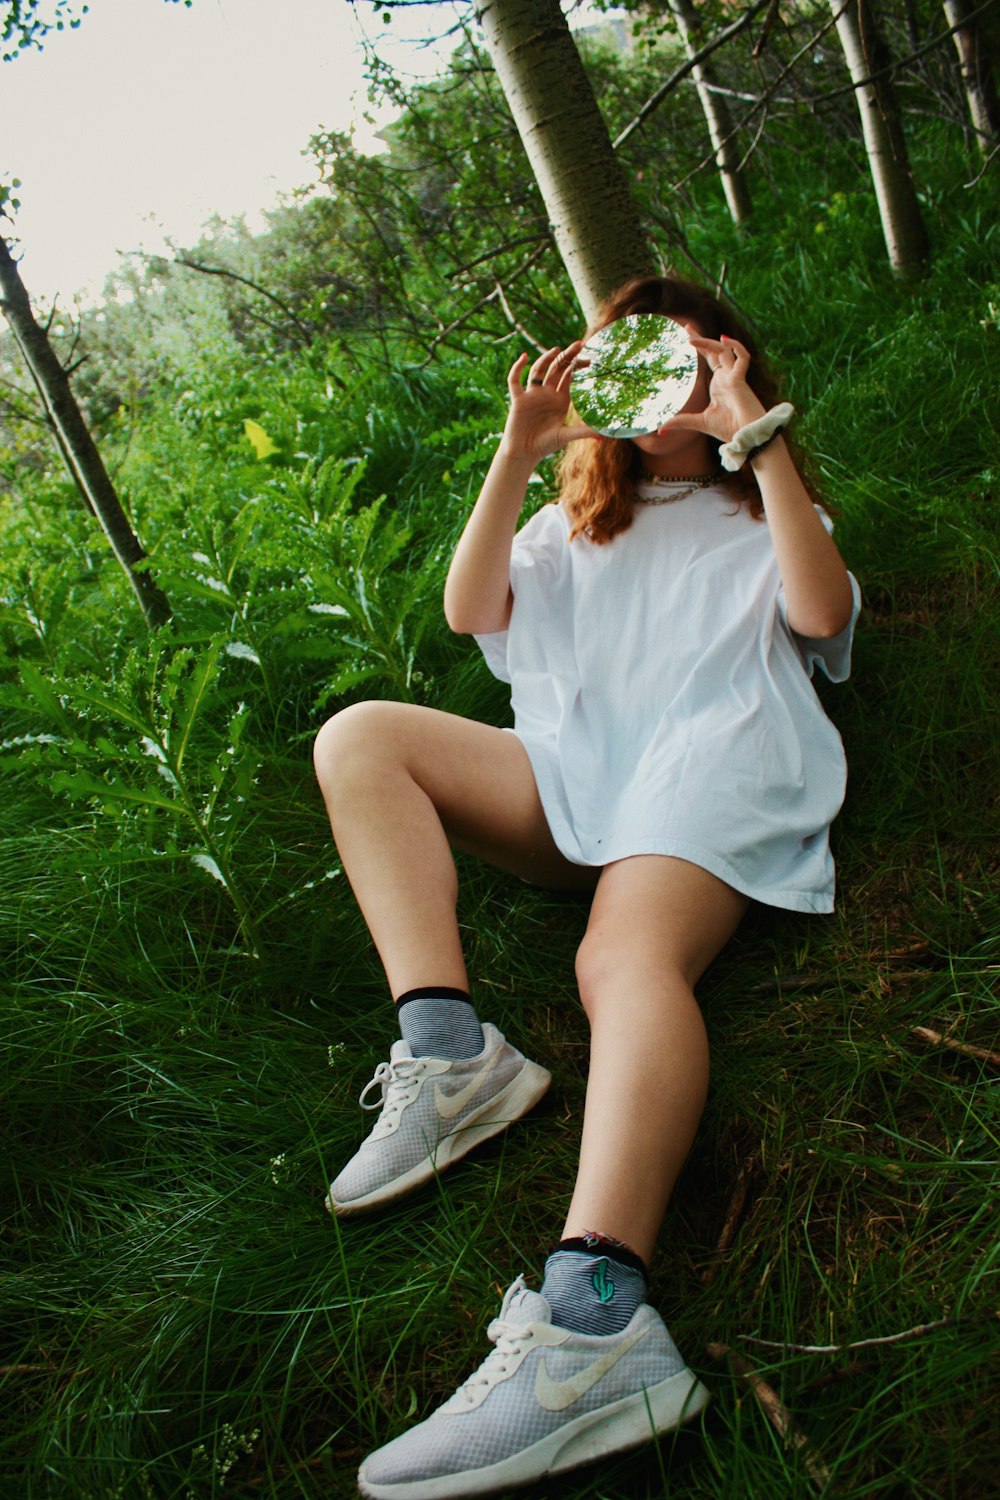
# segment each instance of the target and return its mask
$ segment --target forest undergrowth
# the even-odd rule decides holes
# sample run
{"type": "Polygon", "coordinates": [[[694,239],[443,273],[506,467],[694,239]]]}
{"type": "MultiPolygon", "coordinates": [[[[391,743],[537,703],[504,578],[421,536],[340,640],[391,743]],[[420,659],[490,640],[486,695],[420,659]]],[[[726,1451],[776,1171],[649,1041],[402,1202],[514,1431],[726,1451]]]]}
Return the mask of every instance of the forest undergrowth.
{"type": "MultiPolygon", "coordinates": [[[[463,861],[460,915],[479,1009],[555,1075],[554,1089],[532,1117],[391,1214],[339,1225],[322,1209],[325,1185],[369,1127],[355,1102],[394,1034],[383,978],[332,846],[310,770],[310,739],[328,712],[365,696],[397,697],[505,724],[507,704],[470,642],[448,637],[439,606],[444,570],[503,417],[503,373],[514,351],[471,340],[421,368],[321,347],[264,363],[205,347],[185,377],[126,401],[103,446],[175,610],[173,624],[149,638],[95,524],[55,467],[38,471],[5,503],[0,521],[0,689],[6,810],[0,846],[3,1043],[0,1492],[14,1498],[350,1496],[363,1453],[427,1413],[481,1357],[500,1293],[520,1270],[537,1275],[571,1189],[586,1073],[588,1037],[571,978],[586,908],[463,861]],[[243,429],[251,419],[274,449],[258,459],[243,429]]],[[[965,189],[940,169],[928,204],[936,257],[926,281],[897,286],[884,269],[870,202],[830,183],[821,208],[789,185],[761,210],[755,234],[738,243],[714,200],[690,224],[690,246],[760,326],[799,411],[799,431],[866,599],[850,683],[823,695],[848,747],[850,795],[836,829],[839,911],[824,920],[756,909],[700,987],[715,1058],[709,1109],[662,1234],[650,1292],[714,1399],[701,1420],[668,1442],[526,1493],[607,1500],[833,1496],[973,1500],[988,1493],[997,1457],[987,1358],[996,1347],[995,1128],[987,1089],[997,1067],[998,920],[995,722],[1000,235],[989,183],[965,189]]]]}

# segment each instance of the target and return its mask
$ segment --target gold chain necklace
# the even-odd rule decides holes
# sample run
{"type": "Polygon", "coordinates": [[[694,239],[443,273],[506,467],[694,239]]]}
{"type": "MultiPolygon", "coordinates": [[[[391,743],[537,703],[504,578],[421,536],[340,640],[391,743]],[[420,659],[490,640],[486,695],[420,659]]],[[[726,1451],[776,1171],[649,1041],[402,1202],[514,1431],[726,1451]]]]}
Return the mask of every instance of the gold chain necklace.
{"type": "Polygon", "coordinates": [[[670,485],[680,485],[687,486],[678,492],[652,496],[634,495],[637,503],[654,506],[677,502],[687,498],[698,491],[710,487],[719,481],[720,476],[717,472],[707,476],[675,476],[668,477],[656,475],[643,471],[639,476],[637,483],[659,486],[670,485]]]}

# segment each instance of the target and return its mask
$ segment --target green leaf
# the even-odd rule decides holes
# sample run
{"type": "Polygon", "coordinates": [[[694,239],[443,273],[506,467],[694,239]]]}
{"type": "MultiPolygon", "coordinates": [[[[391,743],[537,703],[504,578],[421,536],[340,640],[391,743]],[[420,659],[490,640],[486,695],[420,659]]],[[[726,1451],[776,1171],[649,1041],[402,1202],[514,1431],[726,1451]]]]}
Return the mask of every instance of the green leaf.
{"type": "Polygon", "coordinates": [[[176,767],[180,770],[188,744],[201,708],[217,676],[218,664],[222,649],[221,645],[215,644],[197,660],[192,674],[186,685],[183,700],[175,720],[175,730],[171,737],[171,746],[174,751],[176,767]]]}
{"type": "Polygon", "coordinates": [[[251,419],[245,419],[243,424],[245,433],[254,448],[256,459],[261,460],[269,457],[278,451],[277,445],[259,423],[251,419]]]}
{"type": "Polygon", "coordinates": [[[190,816],[183,806],[153,789],[131,787],[117,780],[107,781],[84,772],[55,772],[51,783],[54,791],[67,793],[74,801],[83,798],[100,800],[105,803],[117,803],[155,808],[190,821],[190,816]]]}
{"type": "Polygon", "coordinates": [[[70,731],[70,721],[58,696],[44,676],[32,663],[22,660],[19,664],[21,681],[28,691],[35,704],[42,712],[44,717],[57,724],[65,731],[70,731]]]}

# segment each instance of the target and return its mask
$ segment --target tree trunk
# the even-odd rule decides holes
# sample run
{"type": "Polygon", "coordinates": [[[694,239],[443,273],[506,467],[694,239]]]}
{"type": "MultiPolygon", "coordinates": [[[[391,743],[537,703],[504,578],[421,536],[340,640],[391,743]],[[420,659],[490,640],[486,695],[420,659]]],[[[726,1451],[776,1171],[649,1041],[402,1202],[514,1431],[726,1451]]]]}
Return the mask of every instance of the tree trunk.
{"type": "MultiPolygon", "coordinates": [[[[752,206],[748,184],[739,164],[739,157],[731,113],[724,98],[713,90],[716,80],[711,64],[702,63],[694,67],[692,72],[713,145],[727,203],[733,221],[738,225],[744,225],[751,216],[752,206]]],[[[702,21],[691,0],[668,0],[676,20],[689,57],[695,55],[704,41],[702,21]]]]}
{"type": "Polygon", "coordinates": [[[970,18],[969,0],[943,0],[943,10],[950,26],[954,28],[953,37],[958,54],[961,77],[972,124],[981,151],[985,157],[995,148],[1000,138],[1000,105],[993,75],[992,61],[987,40],[974,18],[970,18]]]}
{"type": "Polygon", "coordinates": [[[655,262],[623,169],[612,148],[608,132],[558,0],[477,0],[476,13],[548,213],[556,244],[588,321],[607,296],[631,277],[654,273],[655,262]]]}
{"type": "Polygon", "coordinates": [[[6,240],[0,237],[0,301],[42,400],[48,420],[62,456],[73,479],[99,521],[126,575],[150,629],[164,623],[171,615],[168,602],[147,571],[136,571],[146,556],[128,521],[71,389],[69,378],[32,312],[30,300],[6,240]]]}
{"type": "Polygon", "coordinates": [[[888,255],[894,273],[903,277],[921,274],[929,257],[929,242],[913,184],[899,112],[889,76],[872,77],[886,68],[890,60],[887,47],[878,31],[873,10],[867,0],[829,0],[854,86],[888,255]]]}

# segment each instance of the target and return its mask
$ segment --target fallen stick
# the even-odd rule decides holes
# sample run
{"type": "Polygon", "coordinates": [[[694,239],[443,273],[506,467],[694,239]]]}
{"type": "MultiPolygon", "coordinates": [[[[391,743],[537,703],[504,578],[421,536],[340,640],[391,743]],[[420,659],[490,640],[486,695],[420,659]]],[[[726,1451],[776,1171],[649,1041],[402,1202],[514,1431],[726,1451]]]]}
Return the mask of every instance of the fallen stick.
{"type": "MultiPolygon", "coordinates": [[[[53,1363],[17,1363],[0,1366],[0,1377],[31,1374],[60,1374],[60,1367],[53,1363]]],[[[77,1370],[70,1371],[65,1378],[72,1379],[91,1373],[91,1366],[77,1370]]]]}
{"type": "Polygon", "coordinates": [[[958,1053],[1000,1066],[1000,1052],[990,1050],[954,1040],[930,1028],[918,1026],[911,1028],[911,1033],[932,1045],[945,1047],[958,1053]]]}
{"type": "Polygon", "coordinates": [[[706,1348],[711,1358],[718,1360],[727,1359],[734,1374],[750,1391],[766,1416],[787,1446],[793,1447],[801,1452],[808,1474],[818,1489],[824,1490],[830,1479],[829,1470],[796,1423],[774,1388],[739,1355],[725,1344],[711,1342],[706,1348]]]}
{"type": "Polygon", "coordinates": [[[732,1242],[746,1203],[750,1180],[756,1165],[755,1158],[751,1155],[746,1158],[739,1171],[716,1247],[713,1261],[706,1269],[701,1278],[703,1286],[710,1286],[717,1275],[721,1258],[732,1242]]]}
{"type": "Polygon", "coordinates": [[[903,1342],[920,1337],[933,1330],[967,1321],[971,1315],[948,1317],[921,1324],[891,1335],[870,1338],[842,1344],[818,1345],[784,1343],[749,1335],[739,1335],[740,1341],[788,1353],[808,1353],[829,1354],[903,1342]]]}

